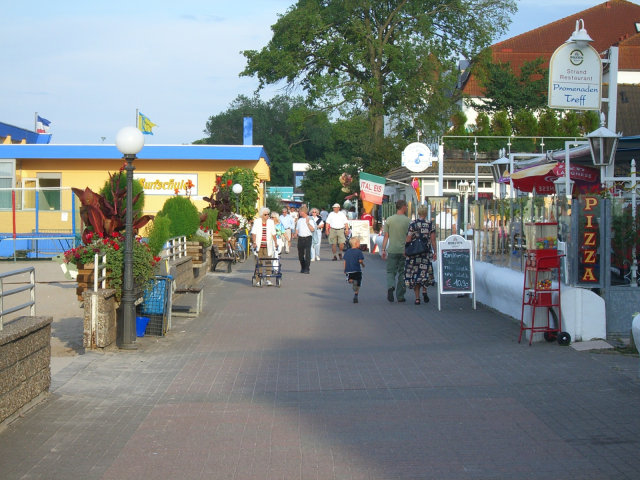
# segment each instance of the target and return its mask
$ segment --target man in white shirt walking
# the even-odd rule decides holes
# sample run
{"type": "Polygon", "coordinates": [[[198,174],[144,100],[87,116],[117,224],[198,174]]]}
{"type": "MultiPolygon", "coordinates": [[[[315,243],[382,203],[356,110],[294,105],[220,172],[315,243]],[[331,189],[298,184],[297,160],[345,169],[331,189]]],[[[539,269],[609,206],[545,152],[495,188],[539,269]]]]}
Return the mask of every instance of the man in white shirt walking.
{"type": "Polygon", "coordinates": [[[308,210],[306,206],[302,206],[299,211],[299,215],[300,217],[296,223],[296,230],[294,234],[294,238],[298,238],[298,253],[301,266],[301,273],[309,274],[310,272],[311,249],[312,243],[312,236],[316,226],[315,222],[312,218],[308,216],[308,210]]]}
{"type": "Polygon", "coordinates": [[[333,205],[333,211],[329,214],[325,223],[326,225],[326,232],[329,238],[329,243],[332,247],[333,255],[333,261],[337,261],[336,254],[336,249],[339,245],[339,250],[338,254],[340,259],[342,260],[342,253],[345,241],[349,231],[348,220],[345,214],[340,211],[340,205],[337,203],[333,205]]]}

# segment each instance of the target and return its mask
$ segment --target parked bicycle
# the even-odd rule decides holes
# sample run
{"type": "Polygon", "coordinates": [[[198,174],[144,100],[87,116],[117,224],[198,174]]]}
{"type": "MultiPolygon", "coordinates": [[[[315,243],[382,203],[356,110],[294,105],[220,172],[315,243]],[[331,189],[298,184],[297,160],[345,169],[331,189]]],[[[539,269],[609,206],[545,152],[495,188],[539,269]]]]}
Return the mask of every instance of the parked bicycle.
{"type": "Polygon", "coordinates": [[[242,263],[247,259],[248,254],[245,250],[244,246],[240,240],[243,235],[246,239],[246,233],[240,230],[236,230],[232,236],[227,240],[227,255],[234,259],[234,263],[238,262],[242,263]]]}

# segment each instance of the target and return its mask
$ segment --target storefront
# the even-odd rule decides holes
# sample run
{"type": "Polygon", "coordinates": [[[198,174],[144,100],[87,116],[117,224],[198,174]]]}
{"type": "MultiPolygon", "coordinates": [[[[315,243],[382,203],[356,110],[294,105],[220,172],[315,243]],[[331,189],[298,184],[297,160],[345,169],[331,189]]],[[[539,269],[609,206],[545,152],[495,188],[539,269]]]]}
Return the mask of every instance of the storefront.
{"type": "MultiPolygon", "coordinates": [[[[117,172],[123,164],[122,154],[112,145],[7,145],[0,146],[0,234],[12,233],[14,206],[16,230],[17,234],[47,233],[71,233],[79,231],[77,198],[71,192],[71,187],[99,190],[108,178],[108,172],[117,172]]],[[[208,205],[201,198],[211,194],[217,175],[221,175],[230,168],[238,166],[253,169],[260,180],[258,206],[264,203],[265,183],[270,180],[270,161],[263,147],[259,146],[159,145],[148,145],[142,149],[134,163],[135,168],[134,177],[142,180],[145,190],[145,213],[154,214],[161,209],[166,199],[176,194],[186,195],[185,184],[190,180],[193,185],[189,193],[196,206],[201,209],[208,205]]]]}

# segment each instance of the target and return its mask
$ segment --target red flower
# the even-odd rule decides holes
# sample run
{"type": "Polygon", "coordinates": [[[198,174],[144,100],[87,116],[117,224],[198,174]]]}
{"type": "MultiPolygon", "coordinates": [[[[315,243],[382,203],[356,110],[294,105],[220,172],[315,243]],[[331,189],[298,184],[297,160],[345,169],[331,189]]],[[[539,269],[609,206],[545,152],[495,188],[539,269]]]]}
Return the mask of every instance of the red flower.
{"type": "Polygon", "coordinates": [[[115,231],[112,233],[112,237],[114,238],[118,238],[120,234],[118,233],[120,232],[115,231]]]}
{"type": "Polygon", "coordinates": [[[227,186],[231,186],[232,185],[232,181],[230,178],[227,182],[227,186]]]}
{"type": "Polygon", "coordinates": [[[155,262],[159,262],[161,259],[161,257],[157,256],[155,256],[154,259],[155,262]]]}
{"type": "Polygon", "coordinates": [[[217,177],[216,179],[216,183],[219,184],[221,183],[222,179],[221,177],[217,177]]]}
{"type": "Polygon", "coordinates": [[[97,234],[99,235],[99,238],[104,238],[104,234],[102,233],[97,234]]]}
{"type": "Polygon", "coordinates": [[[88,232],[86,235],[87,240],[91,241],[91,240],[93,237],[93,232],[88,232]]]}
{"type": "Polygon", "coordinates": [[[113,247],[116,251],[119,250],[120,246],[118,244],[114,243],[113,246],[113,247]]]}

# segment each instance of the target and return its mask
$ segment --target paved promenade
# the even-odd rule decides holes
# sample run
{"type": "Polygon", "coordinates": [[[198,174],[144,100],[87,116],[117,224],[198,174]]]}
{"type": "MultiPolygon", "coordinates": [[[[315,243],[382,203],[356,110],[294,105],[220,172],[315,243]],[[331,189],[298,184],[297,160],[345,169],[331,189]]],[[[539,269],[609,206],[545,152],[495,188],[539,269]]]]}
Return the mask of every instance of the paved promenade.
{"type": "Polygon", "coordinates": [[[501,479],[640,479],[640,387],[637,358],[581,352],[554,344],[517,345],[518,323],[479,305],[473,312],[469,298],[448,297],[439,313],[434,291],[431,303],[415,306],[410,291],[405,304],[387,302],[383,260],[368,254],[359,304],[353,304],[351,287],[345,282],[341,262],[330,262],[327,246],[323,246],[324,261],[311,263],[311,275],[301,275],[295,255],[285,255],[283,287],[251,288],[251,260],[231,275],[208,275],[203,314],[199,318],[176,320],[167,338],[141,338],[138,352],[84,353],[54,375],[50,397],[0,433],[0,479],[95,479],[112,480],[155,479],[501,479]]]}

